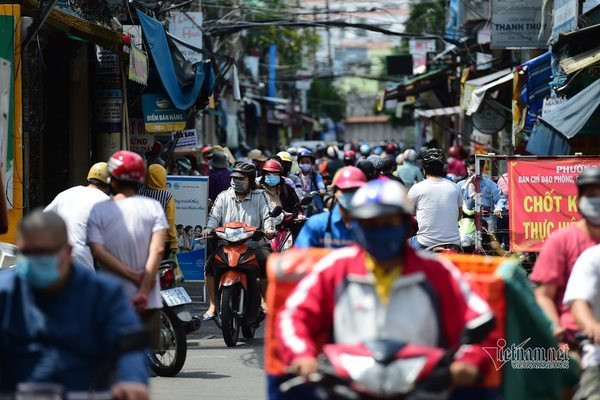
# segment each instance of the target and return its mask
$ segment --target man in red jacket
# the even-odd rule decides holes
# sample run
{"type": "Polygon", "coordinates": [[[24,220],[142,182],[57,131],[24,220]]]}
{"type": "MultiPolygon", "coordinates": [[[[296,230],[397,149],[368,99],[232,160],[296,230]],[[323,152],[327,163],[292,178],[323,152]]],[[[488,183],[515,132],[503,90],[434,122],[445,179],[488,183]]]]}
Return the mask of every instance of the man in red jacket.
{"type": "MultiPolygon", "coordinates": [[[[449,347],[458,343],[466,322],[490,310],[486,302],[473,292],[452,264],[413,250],[406,244],[412,212],[412,205],[408,198],[406,190],[399,182],[375,180],[357,191],[352,200],[351,209],[357,245],[336,250],[321,260],[309,275],[302,280],[287,301],[278,321],[277,328],[281,357],[297,375],[306,376],[316,371],[318,350],[314,339],[333,331],[331,340],[337,343],[357,343],[381,337],[428,346],[449,347]]],[[[450,369],[454,386],[471,386],[490,367],[491,360],[480,345],[472,345],[461,348],[450,369]]]]}

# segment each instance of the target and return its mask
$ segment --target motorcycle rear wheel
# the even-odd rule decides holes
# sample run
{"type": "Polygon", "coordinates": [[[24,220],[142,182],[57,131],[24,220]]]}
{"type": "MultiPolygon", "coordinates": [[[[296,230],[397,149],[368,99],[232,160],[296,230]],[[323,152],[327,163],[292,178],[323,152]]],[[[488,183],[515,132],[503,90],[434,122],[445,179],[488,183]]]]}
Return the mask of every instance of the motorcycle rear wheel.
{"type": "Polygon", "coordinates": [[[187,353],[187,342],[184,324],[178,318],[173,311],[166,307],[161,308],[161,340],[162,349],[160,352],[150,351],[149,355],[151,363],[150,364],[152,370],[158,375],[164,377],[172,377],[178,374],[181,370],[185,362],[187,353]]]}
{"type": "Polygon", "coordinates": [[[223,287],[221,295],[221,327],[224,341],[228,347],[235,347],[239,339],[240,328],[238,319],[236,318],[233,306],[239,298],[239,293],[236,293],[239,289],[238,285],[223,287]]]}

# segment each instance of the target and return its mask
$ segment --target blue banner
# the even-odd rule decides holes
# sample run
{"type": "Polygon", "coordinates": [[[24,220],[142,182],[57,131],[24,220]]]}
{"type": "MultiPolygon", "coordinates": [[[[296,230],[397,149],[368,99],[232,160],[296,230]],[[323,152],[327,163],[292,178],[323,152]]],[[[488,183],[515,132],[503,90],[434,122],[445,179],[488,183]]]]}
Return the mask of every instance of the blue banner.
{"type": "Polygon", "coordinates": [[[277,45],[271,44],[269,47],[269,68],[268,75],[269,79],[268,88],[268,97],[277,97],[276,80],[277,55],[277,45]]]}

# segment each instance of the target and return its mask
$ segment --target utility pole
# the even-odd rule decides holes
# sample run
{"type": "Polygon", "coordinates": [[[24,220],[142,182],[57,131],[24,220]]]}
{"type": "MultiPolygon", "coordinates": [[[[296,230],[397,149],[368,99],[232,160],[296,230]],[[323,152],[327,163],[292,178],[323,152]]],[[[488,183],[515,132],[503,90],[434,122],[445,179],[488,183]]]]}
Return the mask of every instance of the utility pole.
{"type": "MultiPolygon", "coordinates": [[[[331,34],[329,26],[327,26],[327,37],[328,57],[329,69],[332,74],[333,72],[333,66],[332,49],[331,38],[331,34]]],[[[329,22],[330,16],[330,5],[329,0],[325,0],[326,10],[326,18],[329,22]]]]}

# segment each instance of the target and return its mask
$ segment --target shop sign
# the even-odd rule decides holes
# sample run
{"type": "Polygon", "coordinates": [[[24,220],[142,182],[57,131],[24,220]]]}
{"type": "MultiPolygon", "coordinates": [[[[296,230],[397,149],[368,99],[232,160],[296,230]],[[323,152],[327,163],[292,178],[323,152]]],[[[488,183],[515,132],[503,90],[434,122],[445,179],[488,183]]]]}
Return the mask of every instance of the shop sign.
{"type": "Polygon", "coordinates": [[[129,79],[140,84],[145,86],[147,84],[148,74],[148,57],[145,51],[140,49],[135,46],[131,46],[130,50],[129,65],[129,71],[128,75],[129,79]]]}
{"type": "Polygon", "coordinates": [[[543,100],[543,105],[542,112],[541,116],[543,117],[550,113],[551,112],[556,108],[566,102],[567,98],[560,96],[562,97],[548,97],[543,100]]]}
{"type": "Polygon", "coordinates": [[[111,51],[106,50],[99,46],[96,46],[96,55],[97,59],[95,73],[98,75],[109,75],[113,74],[118,75],[119,73],[118,62],[118,58],[117,54],[111,51]]]}
{"type": "Polygon", "coordinates": [[[179,249],[177,255],[178,262],[187,281],[204,281],[204,266],[206,253],[204,240],[200,238],[201,231],[206,225],[207,219],[208,177],[194,176],[169,176],[167,178],[167,189],[173,196],[176,209],[176,225],[181,228],[178,229],[179,249]]]}
{"type": "Polygon", "coordinates": [[[573,30],[577,27],[578,13],[578,0],[554,0],[553,13],[553,20],[552,39],[557,40],[561,32],[569,32],[573,30]]]}
{"type": "Polygon", "coordinates": [[[160,94],[142,94],[142,106],[144,117],[145,131],[154,133],[163,132],[171,132],[180,131],[185,129],[187,112],[183,110],[176,109],[168,97],[168,96],[160,94]]]}
{"type": "Polygon", "coordinates": [[[427,58],[428,53],[432,53],[436,51],[436,44],[435,40],[425,39],[410,39],[409,42],[409,52],[412,56],[413,64],[413,72],[416,74],[420,67],[422,69],[427,66],[428,56],[427,58]]]}
{"type": "Polygon", "coordinates": [[[154,135],[150,133],[146,132],[144,124],[143,119],[139,118],[130,118],[129,150],[136,152],[141,154],[150,150],[154,142],[154,135]]]}
{"type": "Polygon", "coordinates": [[[178,132],[173,132],[173,139],[177,138],[176,148],[193,147],[198,147],[198,141],[196,129],[188,129],[190,130],[185,130],[178,132]]]}
{"type": "Polygon", "coordinates": [[[546,48],[551,26],[551,17],[547,14],[542,27],[542,20],[543,0],[532,0],[525,2],[521,0],[492,0],[492,21],[491,44],[491,49],[524,48],[546,48]]]}
{"type": "MultiPolygon", "coordinates": [[[[203,12],[174,12],[170,14],[169,27],[169,33],[187,43],[197,48],[202,49],[202,28],[203,12]]],[[[178,43],[175,43],[185,58],[191,63],[196,63],[202,61],[202,54],[182,45],[178,43]]]]}
{"type": "Polygon", "coordinates": [[[508,199],[510,216],[509,220],[510,242],[510,251],[540,251],[544,242],[552,233],[561,228],[571,225],[580,219],[580,215],[578,211],[576,178],[587,168],[600,168],[600,158],[565,157],[554,159],[521,160],[509,159],[508,164],[509,190],[508,199]]]}

